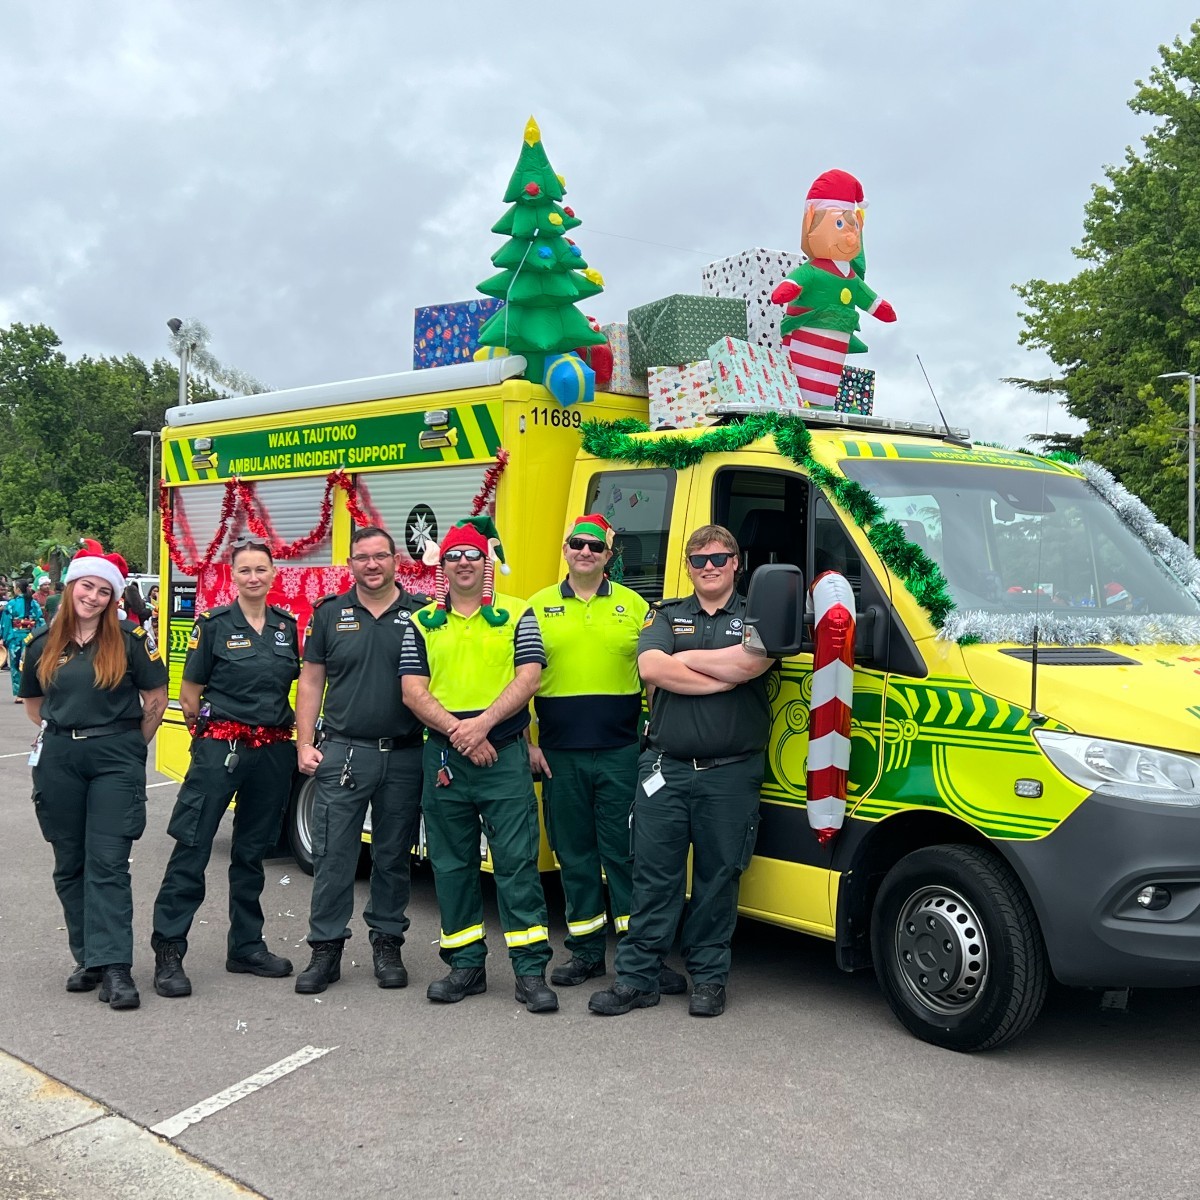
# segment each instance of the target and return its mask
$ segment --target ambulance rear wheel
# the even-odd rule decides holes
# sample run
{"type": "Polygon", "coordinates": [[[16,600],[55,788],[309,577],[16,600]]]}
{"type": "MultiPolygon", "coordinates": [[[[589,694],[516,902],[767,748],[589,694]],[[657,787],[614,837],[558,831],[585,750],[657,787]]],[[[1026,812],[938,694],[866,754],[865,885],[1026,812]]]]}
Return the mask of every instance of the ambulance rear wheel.
{"type": "Polygon", "coordinates": [[[314,870],[313,863],[312,815],[316,786],[314,777],[301,775],[286,816],[286,831],[288,844],[297,864],[304,873],[312,875],[314,870]]]}
{"type": "Polygon", "coordinates": [[[896,1017],[918,1038],[947,1049],[970,1051],[994,1048],[1019,1035],[1034,1021],[1044,1003],[1049,976],[1044,946],[1033,908],[1017,877],[999,857],[971,845],[925,847],[902,858],[883,879],[872,913],[872,951],[878,981],[896,1017]]]}

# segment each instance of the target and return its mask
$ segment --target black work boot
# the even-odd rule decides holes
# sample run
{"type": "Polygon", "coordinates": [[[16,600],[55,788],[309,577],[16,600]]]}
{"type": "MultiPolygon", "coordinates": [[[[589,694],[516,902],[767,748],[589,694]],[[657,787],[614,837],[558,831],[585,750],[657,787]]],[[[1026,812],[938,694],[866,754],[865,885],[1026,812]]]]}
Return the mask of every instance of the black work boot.
{"type": "Polygon", "coordinates": [[[712,983],[702,983],[694,986],[689,1004],[689,1015],[700,1017],[713,1017],[721,1015],[725,1011],[726,999],[726,990],[723,985],[712,983]]]}
{"type": "Polygon", "coordinates": [[[588,980],[605,974],[605,964],[603,959],[592,962],[573,955],[567,963],[554,969],[551,975],[551,981],[554,985],[567,987],[580,985],[588,980]]]}
{"type": "Polygon", "coordinates": [[[610,989],[593,993],[589,1000],[589,1011],[603,1015],[622,1015],[634,1008],[650,1007],[659,1004],[660,996],[659,991],[643,991],[621,983],[617,982],[610,989]]]}
{"type": "Polygon", "coordinates": [[[266,978],[281,978],[289,976],[293,969],[291,961],[284,957],[273,954],[263,946],[248,955],[227,958],[226,969],[232,973],[246,973],[266,978]]]}
{"type": "Polygon", "coordinates": [[[70,974],[66,982],[66,991],[71,992],[85,992],[94,990],[101,981],[101,967],[85,967],[81,964],[77,964],[74,971],[70,974]]]}
{"type": "Polygon", "coordinates": [[[370,938],[373,954],[374,973],[380,988],[402,988],[408,985],[408,973],[403,963],[401,951],[402,942],[399,937],[376,931],[371,931],[370,938]]]}
{"type": "Polygon", "coordinates": [[[316,994],[324,991],[329,984],[340,980],[340,964],[345,940],[311,942],[312,950],[310,962],[306,969],[296,977],[295,992],[303,994],[316,994]]]}
{"type": "Polygon", "coordinates": [[[102,967],[98,998],[101,1002],[109,1004],[111,1009],[137,1009],[140,1004],[140,996],[131,975],[130,964],[110,964],[102,967]]]}
{"type": "Polygon", "coordinates": [[[659,980],[659,993],[665,995],[676,995],[685,993],[688,989],[687,980],[683,975],[664,964],[660,969],[659,980]]]}
{"type": "Polygon", "coordinates": [[[470,968],[456,968],[451,970],[447,976],[430,984],[427,990],[427,998],[432,1001],[446,1003],[456,1003],[468,996],[487,992],[486,969],[481,966],[470,968]]]}
{"type": "Polygon", "coordinates": [[[524,1004],[529,1012],[536,1013],[557,1011],[559,1004],[557,994],[547,985],[543,974],[516,976],[515,997],[517,1001],[524,1004]]]}
{"type": "Polygon", "coordinates": [[[192,986],[182,966],[183,946],[181,942],[160,938],[156,935],[152,941],[155,955],[154,990],[158,995],[169,998],[185,997],[192,994],[192,986]]]}

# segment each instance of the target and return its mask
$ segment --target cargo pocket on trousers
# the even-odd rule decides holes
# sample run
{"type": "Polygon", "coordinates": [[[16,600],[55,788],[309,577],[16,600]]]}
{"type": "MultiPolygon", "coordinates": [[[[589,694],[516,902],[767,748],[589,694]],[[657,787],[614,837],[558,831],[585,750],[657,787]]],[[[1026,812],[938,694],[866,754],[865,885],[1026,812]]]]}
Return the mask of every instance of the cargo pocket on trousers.
{"type": "Polygon", "coordinates": [[[48,814],[44,798],[41,792],[35,788],[32,794],[32,800],[36,816],[42,835],[47,842],[52,842],[53,821],[48,814]]]}
{"type": "Polygon", "coordinates": [[[760,822],[760,815],[756,812],[749,820],[747,825],[744,843],[738,864],[738,871],[739,875],[747,869],[753,856],[760,822]]]}
{"type": "Polygon", "coordinates": [[[141,787],[135,787],[132,799],[126,813],[126,819],[124,832],[126,836],[134,840],[140,838],[145,830],[147,822],[147,797],[145,789],[141,787]]]}
{"type": "MultiPolygon", "coordinates": [[[[185,786],[180,789],[167,829],[168,834],[182,845],[189,847],[196,847],[198,840],[199,828],[205,800],[205,793],[194,786],[185,786]]],[[[144,823],[145,808],[143,804],[143,825],[144,823]]]]}

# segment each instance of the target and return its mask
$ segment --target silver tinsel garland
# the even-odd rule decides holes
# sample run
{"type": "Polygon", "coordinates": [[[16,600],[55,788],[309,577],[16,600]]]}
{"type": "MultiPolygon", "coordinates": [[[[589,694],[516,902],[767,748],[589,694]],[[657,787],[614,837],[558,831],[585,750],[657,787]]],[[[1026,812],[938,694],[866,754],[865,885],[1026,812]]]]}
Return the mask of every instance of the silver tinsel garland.
{"type": "Polygon", "coordinates": [[[186,348],[188,355],[188,364],[191,371],[208,377],[212,382],[237,394],[248,395],[270,391],[269,387],[246,373],[223,364],[206,348],[210,335],[206,325],[194,318],[188,318],[182,322],[179,330],[170,334],[169,343],[176,354],[181,355],[186,348]]]}
{"type": "MultiPolygon", "coordinates": [[[[938,632],[939,639],[957,642],[966,639],[977,642],[1031,644],[1035,627],[1040,644],[1071,646],[1106,644],[1147,645],[1159,644],[1200,646],[1200,617],[1163,614],[1068,614],[1050,607],[1039,613],[993,613],[976,610],[952,612],[938,632]]],[[[1200,599],[1200,561],[1189,552],[1187,545],[1156,519],[1152,511],[1099,464],[1085,460],[1072,464],[1117,513],[1125,525],[1157,555],[1194,596],[1200,599]]]]}

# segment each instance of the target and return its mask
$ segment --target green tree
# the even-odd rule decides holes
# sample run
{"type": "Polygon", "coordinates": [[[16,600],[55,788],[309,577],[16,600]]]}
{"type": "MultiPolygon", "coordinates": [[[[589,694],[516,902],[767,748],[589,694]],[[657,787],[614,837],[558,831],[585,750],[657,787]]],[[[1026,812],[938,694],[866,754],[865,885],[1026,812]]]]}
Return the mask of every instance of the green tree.
{"type": "Polygon", "coordinates": [[[113,530],[108,548],[122,555],[125,559],[131,571],[149,573],[151,569],[144,561],[147,547],[147,515],[142,509],[124,518],[113,530]]]}
{"type": "Polygon", "coordinates": [[[535,119],[529,117],[519,158],[503,198],[511,206],[491,231],[510,238],[491,260],[501,271],[479,285],[480,292],[506,301],[506,306],[487,320],[479,332],[481,346],[503,347],[527,358],[526,378],[542,382],[547,357],[606,341],[605,336],[593,330],[574,303],[603,291],[600,273],[588,268],[580,250],[565,233],[581,223],[570,208],[559,205],[566,190],[548,160],[535,119]]]}
{"type": "Polygon", "coordinates": [[[1152,69],[1148,84],[1139,80],[1130,108],[1157,121],[1139,149],[1127,148],[1123,163],[1105,168],[1106,183],[1095,185],[1085,209],[1083,241],[1073,252],[1087,266],[1065,282],[1033,280],[1015,288],[1024,303],[1022,344],[1045,350],[1060,372],[1053,381],[1017,381],[1031,390],[1056,390],[1068,411],[1089,424],[1081,442],[1084,454],[1108,467],[1127,487],[1144,498],[1179,535],[1186,531],[1187,384],[1157,380],[1163,372],[1200,368],[1200,90],[1200,20],[1190,27],[1189,37],[1160,48],[1161,63],[1152,69]]]}

